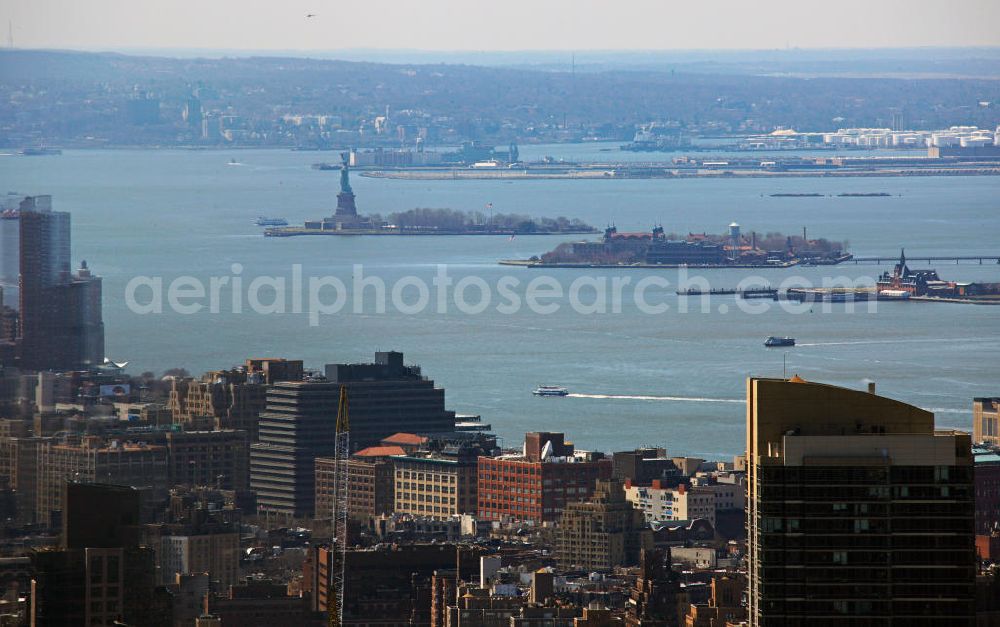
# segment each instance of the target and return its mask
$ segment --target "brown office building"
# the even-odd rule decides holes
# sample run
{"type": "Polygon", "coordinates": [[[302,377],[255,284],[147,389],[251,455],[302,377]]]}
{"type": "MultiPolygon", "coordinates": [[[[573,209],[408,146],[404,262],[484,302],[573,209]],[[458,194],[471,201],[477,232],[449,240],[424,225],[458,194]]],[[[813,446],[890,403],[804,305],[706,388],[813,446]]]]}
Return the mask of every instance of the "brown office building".
{"type": "Polygon", "coordinates": [[[557,533],[557,561],[562,568],[609,571],[618,566],[629,566],[638,564],[641,550],[653,548],[653,533],[646,525],[642,511],[633,508],[632,503],[627,500],[621,483],[614,480],[598,480],[594,496],[588,500],[569,503],[565,507],[557,533]]]}
{"type": "MultiPolygon", "coordinates": [[[[364,522],[375,516],[392,513],[394,500],[393,483],[394,467],[390,457],[394,455],[404,455],[403,449],[396,447],[370,447],[355,454],[347,463],[348,484],[347,505],[349,515],[356,520],[364,522]]],[[[333,500],[333,485],[335,466],[334,459],[329,456],[315,459],[316,481],[315,519],[328,519],[332,516],[333,500]]]]}
{"type": "Polygon", "coordinates": [[[49,525],[57,520],[57,513],[63,510],[63,492],[67,482],[97,482],[123,486],[145,487],[166,495],[168,476],[168,463],[166,447],[141,443],[104,442],[100,437],[88,436],[79,444],[45,442],[38,450],[38,462],[36,520],[49,525]]]}
{"type": "Polygon", "coordinates": [[[750,378],[747,387],[749,618],[751,627],[806,625],[974,625],[975,567],[971,438],[966,432],[935,431],[933,413],[867,392],[808,382],[794,376],[791,380],[750,378]]]}
{"type": "Polygon", "coordinates": [[[197,428],[230,429],[247,431],[251,441],[256,441],[258,433],[258,419],[266,404],[266,386],[279,381],[297,381],[303,378],[303,361],[270,358],[266,359],[248,359],[243,367],[230,370],[208,372],[198,381],[187,379],[173,381],[168,403],[175,423],[193,425],[197,428]]]}
{"type": "Polygon", "coordinates": [[[689,608],[682,627],[724,627],[730,624],[738,624],[746,620],[746,609],[742,603],[743,595],[746,589],[746,582],[744,577],[738,575],[734,576],[725,575],[713,577],[711,583],[711,596],[707,603],[692,603],[689,608]]]}
{"type": "Polygon", "coordinates": [[[331,608],[331,595],[335,582],[333,576],[337,561],[336,557],[329,546],[310,546],[303,564],[303,589],[309,591],[310,609],[315,612],[329,612],[331,608]]]}
{"type": "Polygon", "coordinates": [[[205,486],[229,490],[247,490],[249,486],[249,445],[247,433],[241,430],[222,430],[218,431],[191,431],[169,432],[165,435],[168,452],[170,485],[205,486]]]}

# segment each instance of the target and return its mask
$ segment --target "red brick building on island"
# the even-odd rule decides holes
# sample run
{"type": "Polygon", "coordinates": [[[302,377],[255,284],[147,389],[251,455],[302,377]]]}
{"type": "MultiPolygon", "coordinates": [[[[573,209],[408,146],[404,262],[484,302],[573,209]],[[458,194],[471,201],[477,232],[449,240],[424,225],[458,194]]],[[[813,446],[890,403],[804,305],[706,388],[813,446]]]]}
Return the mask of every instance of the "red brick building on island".
{"type": "Polygon", "coordinates": [[[924,296],[931,290],[938,291],[954,291],[956,284],[942,281],[936,271],[932,269],[912,270],[907,265],[905,253],[902,249],[900,258],[891,272],[887,271],[882,273],[877,282],[877,289],[880,293],[885,290],[906,292],[912,296],[924,296]]]}

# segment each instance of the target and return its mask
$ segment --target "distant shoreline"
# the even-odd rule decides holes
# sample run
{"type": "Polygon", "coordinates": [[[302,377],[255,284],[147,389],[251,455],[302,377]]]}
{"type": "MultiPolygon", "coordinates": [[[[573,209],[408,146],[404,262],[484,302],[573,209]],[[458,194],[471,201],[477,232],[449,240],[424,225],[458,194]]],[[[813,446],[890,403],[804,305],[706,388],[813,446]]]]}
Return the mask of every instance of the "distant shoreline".
{"type": "Polygon", "coordinates": [[[452,169],[431,171],[427,170],[396,170],[360,171],[359,175],[366,178],[374,178],[423,181],[432,180],[611,180],[646,179],[666,180],[681,179],[788,178],[843,178],[969,176],[1000,176],[1000,166],[977,168],[954,168],[899,170],[878,169],[845,171],[798,171],[794,172],[724,171],[713,170],[694,173],[668,172],[656,175],[646,172],[641,174],[615,173],[607,170],[589,169],[555,172],[531,172],[524,170],[490,170],[452,169]]]}
{"type": "Polygon", "coordinates": [[[437,230],[428,230],[370,229],[350,229],[338,230],[308,229],[301,227],[279,227],[266,230],[263,234],[268,237],[289,237],[314,235],[319,236],[400,236],[404,237],[443,236],[503,236],[508,237],[531,236],[545,236],[595,234],[601,232],[596,229],[574,229],[555,231],[542,231],[522,232],[513,230],[483,231],[437,230]]]}
{"type": "Polygon", "coordinates": [[[786,268],[800,265],[800,261],[796,260],[774,264],[654,264],[641,262],[624,264],[604,263],[587,263],[583,262],[577,263],[568,262],[546,263],[541,261],[510,259],[497,261],[499,265],[532,268],[594,269],[670,269],[683,268],[708,269],[755,268],[759,269],[770,268],[786,268]]]}

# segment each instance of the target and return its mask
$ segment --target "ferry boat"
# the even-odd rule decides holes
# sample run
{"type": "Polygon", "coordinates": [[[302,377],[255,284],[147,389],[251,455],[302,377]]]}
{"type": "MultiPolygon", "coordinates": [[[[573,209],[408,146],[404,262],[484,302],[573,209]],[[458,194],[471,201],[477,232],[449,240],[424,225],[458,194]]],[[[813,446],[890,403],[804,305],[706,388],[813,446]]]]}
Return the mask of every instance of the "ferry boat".
{"type": "Polygon", "coordinates": [[[570,393],[566,387],[553,386],[538,386],[532,393],[537,396],[555,396],[559,397],[566,396],[570,393]]]}
{"type": "Polygon", "coordinates": [[[765,340],[764,345],[767,347],[782,347],[795,346],[795,338],[785,337],[770,336],[765,340]]]}
{"type": "Polygon", "coordinates": [[[256,219],[255,225],[265,227],[288,226],[288,222],[283,218],[272,218],[261,216],[256,219]]]}
{"type": "Polygon", "coordinates": [[[23,156],[42,156],[61,155],[63,151],[60,149],[45,147],[25,147],[19,152],[23,156]]]}

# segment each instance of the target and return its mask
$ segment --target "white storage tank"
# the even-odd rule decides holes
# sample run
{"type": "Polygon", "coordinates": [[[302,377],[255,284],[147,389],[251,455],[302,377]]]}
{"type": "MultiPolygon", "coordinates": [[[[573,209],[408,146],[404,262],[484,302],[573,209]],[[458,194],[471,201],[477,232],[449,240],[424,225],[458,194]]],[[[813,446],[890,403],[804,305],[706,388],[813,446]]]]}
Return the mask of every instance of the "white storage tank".
{"type": "Polygon", "coordinates": [[[937,133],[932,135],[932,145],[939,147],[953,147],[959,145],[960,140],[958,136],[953,134],[937,133]]]}

